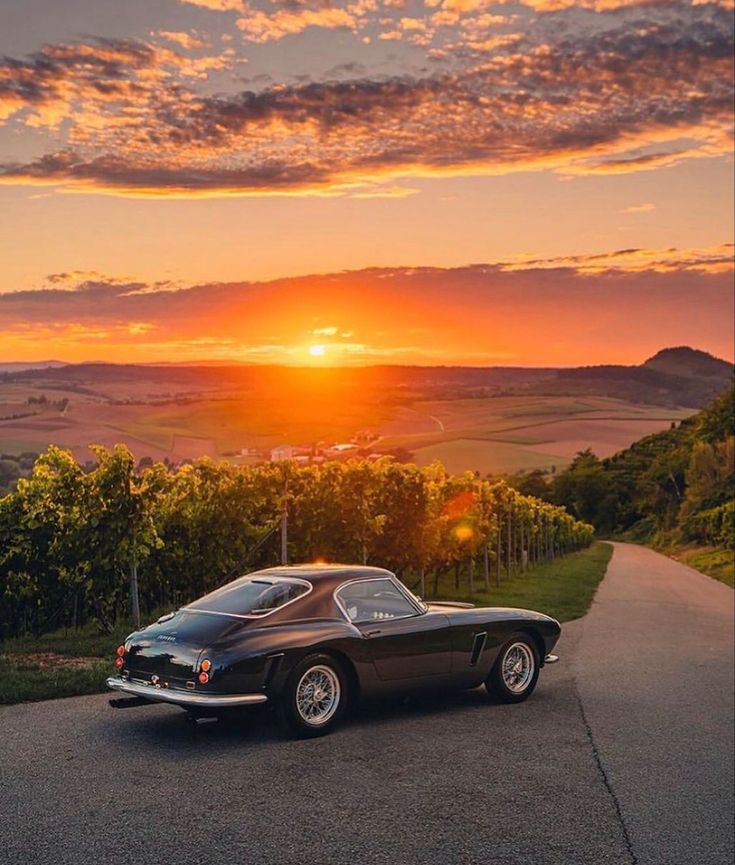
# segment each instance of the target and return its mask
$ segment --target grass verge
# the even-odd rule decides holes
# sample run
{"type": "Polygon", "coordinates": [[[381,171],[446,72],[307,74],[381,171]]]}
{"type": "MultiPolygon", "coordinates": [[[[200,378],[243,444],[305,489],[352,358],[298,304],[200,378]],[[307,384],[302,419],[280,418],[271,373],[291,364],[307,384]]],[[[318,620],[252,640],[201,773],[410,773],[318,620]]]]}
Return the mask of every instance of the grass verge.
{"type": "Polygon", "coordinates": [[[588,548],[553,561],[540,564],[527,571],[502,580],[499,588],[492,585],[489,592],[484,592],[481,585],[481,576],[475,579],[475,591],[470,593],[465,582],[458,591],[454,586],[453,577],[449,577],[440,582],[436,599],[469,601],[479,606],[504,606],[530,609],[550,615],[562,622],[573,620],[585,614],[604,575],[613,550],[610,544],[596,541],[588,548]]]}
{"type": "Polygon", "coordinates": [[[0,705],[4,705],[104,692],[104,679],[114,670],[112,662],[116,648],[133,628],[127,623],[122,623],[113,634],[101,634],[97,626],[92,623],[84,628],[75,629],[63,628],[39,637],[23,637],[4,641],[0,646],[0,705]]]}
{"type": "Polygon", "coordinates": [[[43,663],[36,658],[19,655],[0,655],[0,705],[3,705],[103,692],[105,677],[110,674],[112,666],[109,661],[97,658],[84,660],[88,663],[70,666],[43,663]]]}
{"type": "MultiPolygon", "coordinates": [[[[132,628],[124,623],[118,633],[103,635],[92,625],[82,629],[64,629],[39,637],[26,637],[5,641],[0,647],[0,705],[35,701],[104,692],[104,679],[113,671],[112,660],[115,648],[132,628]]],[[[608,543],[596,542],[589,548],[503,579],[499,587],[492,586],[487,594],[480,587],[470,595],[466,584],[455,590],[452,578],[446,578],[439,583],[437,598],[470,601],[480,606],[504,606],[534,609],[552,616],[563,622],[580,617],[587,612],[597,588],[603,577],[613,549],[608,543]]]]}
{"type": "Polygon", "coordinates": [[[710,547],[685,547],[665,550],[665,552],[673,558],[735,589],[735,551],[710,547]]]}

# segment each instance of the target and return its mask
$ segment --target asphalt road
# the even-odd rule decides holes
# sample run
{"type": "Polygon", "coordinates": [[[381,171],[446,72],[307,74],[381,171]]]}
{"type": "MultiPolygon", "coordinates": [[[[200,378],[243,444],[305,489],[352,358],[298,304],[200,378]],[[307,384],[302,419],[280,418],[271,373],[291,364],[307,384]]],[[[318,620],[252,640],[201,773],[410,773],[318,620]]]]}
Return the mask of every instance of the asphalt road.
{"type": "Polygon", "coordinates": [[[210,724],[192,728],[169,706],[113,712],[102,695],[0,709],[0,863],[71,865],[132,863],[312,865],[454,863],[629,865],[730,865],[733,855],[733,593],[728,588],[650,551],[617,544],[610,568],[588,616],[566,626],[559,647],[562,662],[545,670],[534,698],[519,706],[488,705],[480,692],[369,709],[325,739],[293,742],[282,739],[264,711],[241,726],[210,724]]]}

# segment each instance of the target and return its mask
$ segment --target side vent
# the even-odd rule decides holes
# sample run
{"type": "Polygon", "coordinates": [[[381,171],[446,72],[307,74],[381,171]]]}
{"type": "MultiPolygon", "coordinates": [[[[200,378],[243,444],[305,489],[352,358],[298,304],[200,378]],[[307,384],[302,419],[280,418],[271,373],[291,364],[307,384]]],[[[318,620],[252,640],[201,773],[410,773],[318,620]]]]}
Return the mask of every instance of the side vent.
{"type": "Polygon", "coordinates": [[[470,660],[470,666],[476,666],[487,641],[487,632],[481,632],[475,635],[470,660]]]}
{"type": "Polygon", "coordinates": [[[264,681],[262,687],[263,689],[267,689],[272,682],[277,672],[284,657],[284,653],[279,653],[274,655],[268,656],[268,665],[264,681]]]}

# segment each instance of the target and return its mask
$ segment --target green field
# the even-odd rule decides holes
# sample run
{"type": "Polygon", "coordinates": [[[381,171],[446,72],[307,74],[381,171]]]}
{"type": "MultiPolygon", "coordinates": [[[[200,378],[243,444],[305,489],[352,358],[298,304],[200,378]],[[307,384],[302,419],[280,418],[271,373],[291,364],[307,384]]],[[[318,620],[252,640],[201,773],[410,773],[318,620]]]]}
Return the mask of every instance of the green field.
{"type": "Polygon", "coordinates": [[[469,469],[492,474],[539,468],[564,468],[577,452],[590,448],[600,457],[608,456],[646,435],[665,429],[691,414],[691,410],[641,405],[606,397],[578,398],[528,395],[522,396],[419,402],[413,404],[415,432],[411,430],[409,419],[399,431],[394,423],[390,424],[389,433],[377,444],[377,450],[401,447],[411,452],[418,464],[423,465],[439,459],[450,471],[457,472],[469,469]]]}
{"type": "MultiPolygon", "coordinates": [[[[477,469],[484,473],[496,474],[547,467],[549,463],[548,457],[528,451],[514,444],[488,440],[458,438],[417,449],[414,453],[416,463],[422,467],[436,460],[440,461],[451,473],[459,473],[467,469],[477,469]]],[[[559,459],[557,465],[562,466],[567,464],[569,460],[559,459]]]]}

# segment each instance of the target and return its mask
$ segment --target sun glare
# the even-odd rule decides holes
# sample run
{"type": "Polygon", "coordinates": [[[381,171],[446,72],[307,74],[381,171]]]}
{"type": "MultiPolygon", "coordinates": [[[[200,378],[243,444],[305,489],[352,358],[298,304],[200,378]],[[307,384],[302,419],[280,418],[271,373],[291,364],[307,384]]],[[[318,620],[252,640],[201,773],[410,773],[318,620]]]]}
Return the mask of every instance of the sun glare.
{"type": "Polygon", "coordinates": [[[313,357],[321,357],[325,356],[326,352],[326,346],[322,344],[317,344],[315,345],[311,345],[308,350],[309,354],[313,357]]]}

